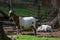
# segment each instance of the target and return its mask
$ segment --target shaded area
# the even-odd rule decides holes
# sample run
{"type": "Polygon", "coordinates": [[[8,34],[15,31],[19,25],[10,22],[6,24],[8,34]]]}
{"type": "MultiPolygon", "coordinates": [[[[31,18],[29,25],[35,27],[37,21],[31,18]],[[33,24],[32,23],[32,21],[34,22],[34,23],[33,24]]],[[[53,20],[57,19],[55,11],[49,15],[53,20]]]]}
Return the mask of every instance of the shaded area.
{"type": "Polygon", "coordinates": [[[8,38],[3,29],[2,22],[0,22],[0,40],[10,40],[12,39],[8,38]]]}

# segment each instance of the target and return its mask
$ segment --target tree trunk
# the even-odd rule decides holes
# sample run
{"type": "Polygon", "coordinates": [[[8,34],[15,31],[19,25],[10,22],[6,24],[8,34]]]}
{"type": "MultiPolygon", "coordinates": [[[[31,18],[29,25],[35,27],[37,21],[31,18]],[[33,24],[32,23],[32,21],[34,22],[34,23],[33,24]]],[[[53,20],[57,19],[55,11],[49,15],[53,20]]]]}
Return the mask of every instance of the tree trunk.
{"type": "Polygon", "coordinates": [[[56,22],[57,20],[58,22],[58,17],[56,16],[50,23],[51,26],[53,26],[53,29],[56,22]]]}
{"type": "Polygon", "coordinates": [[[48,14],[50,15],[47,15],[52,17],[57,15],[58,13],[58,11],[57,0],[51,0],[51,6],[52,4],[51,9],[48,14]]]}
{"type": "Polygon", "coordinates": [[[57,28],[60,28],[60,25],[59,24],[60,24],[60,11],[58,12],[58,15],[50,22],[50,25],[52,25],[53,26],[53,28],[56,26],[57,28]],[[54,25],[56,25],[54,26],[54,25]]]}
{"type": "Polygon", "coordinates": [[[0,40],[10,40],[12,39],[8,38],[3,29],[2,22],[0,22],[0,40]]]}
{"type": "Polygon", "coordinates": [[[58,21],[60,18],[58,18],[59,13],[58,12],[59,10],[58,11],[57,0],[51,0],[51,4],[53,9],[51,12],[51,13],[48,14],[51,14],[53,16],[55,15],[56,17],[50,22],[50,25],[52,25],[54,29],[54,25],[57,25],[58,26],[56,23],[58,23],[59,24],[58,21]],[[53,15],[52,14],[53,14],[53,15]],[[56,14],[56,15],[55,14],[56,14]]]}
{"type": "Polygon", "coordinates": [[[58,17],[59,25],[59,30],[60,28],[60,7],[59,9],[58,17]]]}
{"type": "Polygon", "coordinates": [[[60,0],[57,0],[58,8],[60,8],[60,0]]]}
{"type": "Polygon", "coordinates": [[[47,7],[51,6],[50,2],[52,1],[50,0],[42,0],[42,6],[49,6],[47,7]]]}
{"type": "Polygon", "coordinates": [[[51,0],[52,7],[58,8],[57,7],[57,0],[51,0]]]}

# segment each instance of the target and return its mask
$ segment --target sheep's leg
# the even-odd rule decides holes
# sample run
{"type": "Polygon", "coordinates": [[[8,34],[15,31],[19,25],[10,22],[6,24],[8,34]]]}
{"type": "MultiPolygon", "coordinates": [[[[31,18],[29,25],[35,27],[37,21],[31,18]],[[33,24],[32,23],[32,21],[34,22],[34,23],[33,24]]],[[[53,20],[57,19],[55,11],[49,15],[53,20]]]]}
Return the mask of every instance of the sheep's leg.
{"type": "Polygon", "coordinates": [[[49,36],[50,34],[52,38],[53,37],[52,32],[53,34],[53,30],[52,29],[47,31],[49,32],[49,36]]]}
{"type": "Polygon", "coordinates": [[[35,37],[36,35],[36,28],[35,24],[37,23],[33,22],[32,23],[33,28],[34,32],[35,37]]]}
{"type": "Polygon", "coordinates": [[[36,35],[36,28],[34,27],[33,28],[35,37],[36,35]]]}
{"type": "Polygon", "coordinates": [[[20,25],[20,31],[21,35],[24,29],[24,27],[20,25]]]}
{"type": "Polygon", "coordinates": [[[18,31],[18,26],[16,26],[17,35],[16,33],[17,37],[18,39],[19,29],[18,31]]]}
{"type": "Polygon", "coordinates": [[[21,33],[22,33],[21,28],[20,26],[19,31],[21,33]]]}
{"type": "Polygon", "coordinates": [[[17,32],[17,34],[21,33],[21,27],[19,26],[20,27],[16,26],[17,32]]]}
{"type": "Polygon", "coordinates": [[[17,35],[17,39],[19,34],[20,32],[21,34],[21,28],[18,26],[16,26],[17,35]]]}
{"type": "Polygon", "coordinates": [[[52,35],[53,31],[51,28],[51,37],[53,37],[53,33],[52,35]]]}

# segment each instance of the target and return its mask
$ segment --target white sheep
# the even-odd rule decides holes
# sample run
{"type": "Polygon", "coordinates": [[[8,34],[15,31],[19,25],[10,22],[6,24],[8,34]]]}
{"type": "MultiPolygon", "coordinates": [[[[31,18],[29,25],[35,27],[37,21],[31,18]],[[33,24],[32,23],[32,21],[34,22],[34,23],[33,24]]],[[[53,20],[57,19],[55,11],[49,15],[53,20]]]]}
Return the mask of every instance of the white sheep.
{"type": "Polygon", "coordinates": [[[23,27],[25,28],[23,29],[27,29],[31,27],[32,25],[35,29],[36,21],[38,20],[33,17],[19,17],[20,26],[23,27]]]}
{"type": "Polygon", "coordinates": [[[38,31],[50,31],[51,32],[52,30],[51,26],[47,25],[42,25],[38,27],[37,30],[38,31]]]}

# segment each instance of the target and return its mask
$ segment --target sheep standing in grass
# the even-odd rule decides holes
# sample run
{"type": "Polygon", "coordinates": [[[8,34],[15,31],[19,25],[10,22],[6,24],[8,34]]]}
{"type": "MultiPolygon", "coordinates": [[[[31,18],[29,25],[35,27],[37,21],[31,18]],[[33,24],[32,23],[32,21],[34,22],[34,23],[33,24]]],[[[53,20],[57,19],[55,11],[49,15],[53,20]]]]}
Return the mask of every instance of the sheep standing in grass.
{"type": "Polygon", "coordinates": [[[31,27],[32,25],[33,27],[31,28],[35,31],[34,32],[36,36],[36,27],[35,29],[36,19],[33,17],[22,17],[15,15],[15,14],[12,7],[12,1],[11,3],[12,0],[7,1],[10,3],[8,4],[9,10],[9,15],[8,13],[9,19],[12,19],[15,25],[17,30],[17,34],[19,34],[19,32],[21,32],[21,26],[22,27],[27,29],[31,27]],[[19,31],[19,30],[20,30],[20,31],[19,31]]]}
{"type": "Polygon", "coordinates": [[[25,28],[23,29],[28,29],[32,28],[34,31],[36,36],[36,25],[35,27],[37,19],[33,17],[23,17],[17,16],[14,14],[12,10],[10,10],[9,13],[10,20],[11,18],[15,24],[17,28],[17,35],[19,33],[18,30],[19,32],[19,28],[21,33],[21,27],[22,29],[25,28]]]}

